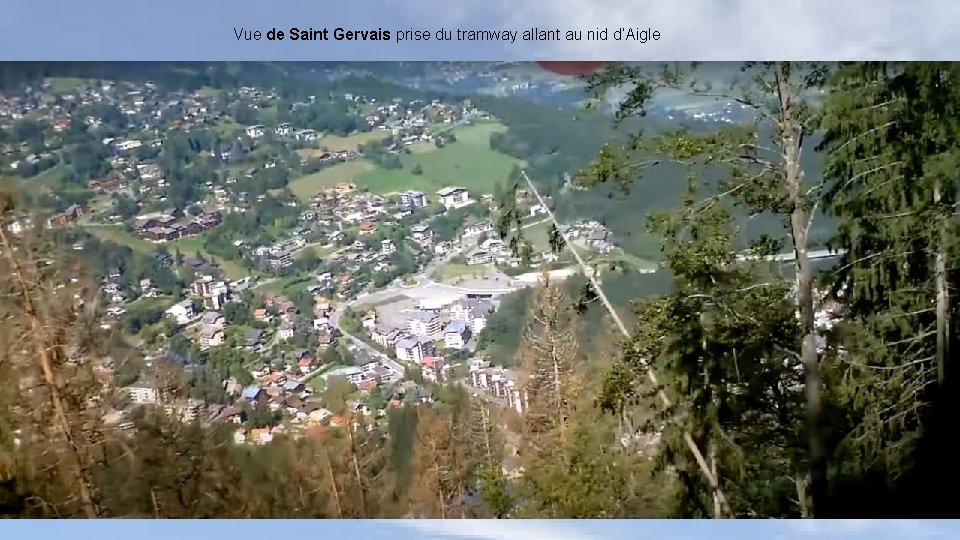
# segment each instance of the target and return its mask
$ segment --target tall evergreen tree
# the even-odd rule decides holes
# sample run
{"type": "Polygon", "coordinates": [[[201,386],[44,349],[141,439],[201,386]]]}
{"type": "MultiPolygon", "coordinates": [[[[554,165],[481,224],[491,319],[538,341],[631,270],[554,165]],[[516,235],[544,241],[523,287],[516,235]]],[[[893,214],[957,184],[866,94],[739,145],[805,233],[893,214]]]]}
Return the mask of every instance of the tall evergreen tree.
{"type": "MultiPolygon", "coordinates": [[[[663,163],[677,164],[693,169],[701,182],[709,172],[720,177],[707,186],[716,193],[699,202],[697,212],[708,210],[718,203],[729,202],[749,215],[766,214],[780,218],[793,255],[794,299],[798,325],[798,344],[790,349],[802,363],[804,378],[808,478],[800,483],[805,486],[801,504],[807,514],[828,515],[827,453],[823,433],[823,386],[815,323],[814,276],[809,254],[811,247],[810,233],[821,183],[804,180],[801,160],[806,148],[805,143],[815,126],[814,110],[806,99],[810,91],[821,84],[826,70],[821,66],[776,62],[744,65],[742,79],[727,90],[697,81],[697,67],[666,66],[661,73],[651,74],[640,67],[615,65],[593,79],[592,85],[599,95],[611,87],[626,86],[632,89],[617,109],[617,118],[622,119],[644,114],[646,105],[655,91],[666,88],[732,101],[749,109],[755,115],[753,124],[732,126],[703,133],[682,129],[652,137],[636,137],[626,145],[606,145],[593,165],[582,172],[578,179],[583,186],[607,183],[628,185],[663,163]]],[[[756,241],[742,234],[730,246],[733,251],[742,251],[756,241]]],[[[769,247],[779,244],[762,237],[760,242],[769,247]]]]}
{"type": "MultiPolygon", "coordinates": [[[[960,67],[950,63],[860,63],[843,65],[832,77],[823,117],[826,174],[832,179],[824,206],[839,222],[833,245],[847,251],[837,270],[836,281],[845,314],[843,349],[833,359],[833,377],[841,381],[836,397],[850,412],[851,434],[840,449],[861,457],[857,466],[850,462],[841,473],[858,474],[877,473],[890,481],[913,470],[913,475],[942,477],[947,458],[940,449],[948,446],[944,419],[956,412],[955,399],[949,398],[955,375],[951,360],[956,341],[956,232],[960,121],[960,67]]],[[[928,510],[938,503],[918,489],[906,489],[900,502],[928,510]]],[[[899,482],[883,482],[889,490],[899,482]]],[[[874,496],[891,492],[873,489],[874,496]]]]}

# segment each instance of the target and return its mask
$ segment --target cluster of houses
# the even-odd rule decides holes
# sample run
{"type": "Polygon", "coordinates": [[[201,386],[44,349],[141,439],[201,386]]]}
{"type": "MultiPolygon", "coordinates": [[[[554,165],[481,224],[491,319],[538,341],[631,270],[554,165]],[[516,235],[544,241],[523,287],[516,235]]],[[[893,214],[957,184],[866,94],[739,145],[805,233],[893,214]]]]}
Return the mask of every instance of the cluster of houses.
{"type": "Polygon", "coordinates": [[[67,207],[64,211],[51,216],[48,220],[47,224],[49,228],[61,227],[75,223],[82,216],[88,213],[89,209],[87,206],[74,204],[67,207]]]}
{"type": "Polygon", "coordinates": [[[405,103],[398,98],[388,103],[378,105],[374,112],[367,115],[365,119],[369,127],[390,132],[396,142],[387,150],[391,153],[399,153],[403,147],[417,143],[430,142],[443,138],[442,133],[432,130],[430,126],[434,124],[469,124],[473,118],[482,116],[480,112],[470,104],[454,105],[435,100],[428,103],[418,100],[405,103]]]}
{"type": "Polygon", "coordinates": [[[254,250],[254,254],[259,257],[265,257],[270,268],[277,269],[287,268],[293,264],[296,253],[301,249],[306,246],[307,242],[303,236],[295,235],[290,238],[286,239],[271,246],[262,246],[254,250]]]}
{"type": "Polygon", "coordinates": [[[169,214],[157,213],[138,216],[135,220],[134,228],[141,237],[150,241],[157,242],[173,241],[181,238],[198,235],[219,225],[222,219],[222,215],[215,211],[194,216],[179,218],[169,214]]]}
{"type": "MultiPolygon", "coordinates": [[[[166,92],[149,83],[96,82],[51,101],[42,97],[52,91],[49,84],[14,97],[0,95],[0,123],[26,118],[40,118],[49,125],[55,136],[44,136],[49,152],[39,153],[20,144],[2,143],[0,150],[2,161],[21,166],[54,156],[66,143],[61,139],[76,121],[95,128],[112,120],[105,118],[73,116],[77,106],[100,104],[116,106],[126,123],[116,137],[99,140],[108,149],[111,172],[87,185],[98,196],[126,195],[139,204],[163,209],[169,184],[156,156],[168,132],[220,128],[228,118],[216,99],[202,92],[166,92]]],[[[313,206],[302,213],[300,218],[317,234],[335,244],[345,227],[355,228],[367,242],[358,241],[341,255],[350,268],[387,269],[398,247],[393,239],[370,239],[384,223],[394,223],[434,202],[451,211],[477,203],[466,188],[451,186],[430,195],[411,189],[388,200],[345,183],[316,195],[313,206]]],[[[403,361],[419,366],[427,380],[440,381],[452,372],[442,353],[474,350],[477,335],[483,330],[496,305],[488,299],[465,298],[441,309],[419,309],[400,329],[378,326],[376,315],[363,319],[371,340],[403,361]]],[[[319,368],[316,357],[299,353],[281,365],[262,366],[251,371],[256,383],[243,388],[228,379],[224,387],[240,406],[264,403],[299,423],[335,424],[337,420],[323,407],[303,380],[319,368]]],[[[168,307],[165,314],[204,349],[234,343],[239,330],[231,327],[224,314],[227,303],[238,299],[239,284],[222,281],[204,262],[187,256],[182,262],[201,276],[190,285],[187,298],[168,307]]],[[[134,217],[132,227],[141,238],[159,243],[202,234],[220,225],[224,213],[250,209],[246,193],[234,193],[235,177],[201,183],[205,199],[197,204],[205,210],[197,214],[150,213],[134,217]]],[[[330,324],[331,305],[317,296],[312,314],[300,313],[288,298],[267,298],[263,307],[252,311],[259,328],[244,330],[240,343],[249,350],[264,351],[268,337],[279,343],[301,332],[308,332],[321,350],[336,345],[338,331],[330,324]]],[[[431,125],[467,123],[480,113],[470,105],[450,105],[439,102],[404,102],[398,99],[377,106],[366,118],[369,127],[390,131],[399,146],[432,141],[440,136],[431,125]]],[[[217,411],[197,400],[166,401],[157,383],[146,378],[126,388],[132,403],[159,405],[183,419],[223,420],[243,423],[243,407],[235,406],[217,411]]],[[[241,126],[244,135],[210,149],[210,156],[226,163],[256,147],[269,132],[286,140],[312,144],[323,135],[285,122],[274,126],[241,126]]],[[[403,374],[372,357],[322,375],[347,379],[365,391],[384,382],[397,383],[403,374]]],[[[250,251],[265,258],[271,268],[282,269],[292,265],[295,253],[309,242],[302,235],[292,234],[289,239],[250,251]]],[[[438,242],[427,220],[410,228],[410,240],[439,254],[449,247],[438,242]]],[[[271,103],[278,97],[270,90],[242,88],[231,95],[254,106],[271,103]]],[[[50,219],[49,226],[69,226],[89,211],[76,204],[50,219]]],[[[119,275],[110,275],[103,290],[114,304],[126,302],[119,275]]],[[[356,151],[311,152],[320,161],[346,161],[360,157],[356,151]]],[[[480,236],[493,230],[489,220],[468,222],[464,236],[480,236]]],[[[275,430],[243,430],[242,439],[248,442],[267,442],[275,430]]],[[[320,278],[336,291],[351,279],[347,274],[320,278]]],[[[279,166],[272,160],[239,174],[254,178],[258,170],[279,166]]],[[[152,282],[140,283],[140,296],[156,295],[152,282]]],[[[157,252],[157,264],[173,265],[171,255],[157,252]]],[[[499,253],[503,246],[486,242],[485,251],[499,253]]],[[[109,317],[118,318],[124,310],[113,305],[109,317]]],[[[350,101],[368,101],[354,96],[343,96],[350,101]]],[[[415,399],[427,399],[417,390],[415,399]]],[[[116,213],[131,216],[135,211],[116,213]]]]}
{"type": "MultiPolygon", "coordinates": [[[[238,299],[237,292],[243,290],[242,283],[236,282],[229,284],[205,274],[191,285],[189,297],[168,307],[165,314],[180,327],[198,325],[197,339],[202,348],[215,347],[224,344],[228,324],[221,312],[226,303],[238,299]]],[[[264,299],[264,307],[254,309],[252,315],[254,321],[276,329],[272,333],[277,342],[286,341],[299,332],[315,335],[318,347],[323,348],[336,344],[336,331],[330,325],[329,316],[333,309],[326,297],[319,295],[315,297],[312,324],[304,320],[305,314],[299,313],[295,304],[284,296],[268,295],[264,299]]],[[[243,338],[243,346],[251,350],[262,350],[268,333],[261,329],[248,329],[243,338]]]]}
{"type": "Polygon", "coordinates": [[[327,222],[327,224],[334,224],[355,225],[378,220],[388,214],[388,201],[383,197],[358,190],[352,183],[341,183],[336,186],[319,192],[314,196],[314,219],[319,222],[327,222]]]}
{"type": "MultiPolygon", "coordinates": [[[[372,410],[360,400],[349,400],[343,413],[337,414],[328,409],[325,401],[306,380],[321,366],[306,350],[297,350],[288,355],[291,361],[280,363],[269,363],[251,368],[250,373],[255,382],[244,386],[231,377],[223,381],[223,388],[230,401],[230,405],[209,405],[200,400],[175,398],[166,394],[156,377],[145,376],[122,390],[133,406],[156,406],[185,422],[197,420],[208,423],[221,422],[236,425],[233,439],[236,443],[264,444],[270,442],[274,435],[282,433],[295,436],[312,427],[341,427],[349,416],[361,415],[379,419],[385,416],[386,410],[372,410]],[[264,406],[283,420],[274,427],[250,427],[246,425],[251,409],[264,406]]],[[[328,370],[319,376],[328,381],[334,377],[342,378],[357,386],[363,395],[380,386],[390,397],[387,407],[399,407],[405,402],[431,402],[432,396],[430,392],[410,381],[403,381],[403,375],[382,365],[372,358],[365,358],[360,365],[328,370]]]]}
{"type": "MultiPolygon", "coordinates": [[[[520,265],[522,261],[505,242],[497,238],[486,238],[474,249],[469,252],[466,257],[466,263],[469,265],[481,265],[493,263],[515,267],[520,265]]],[[[558,258],[557,254],[549,251],[539,253],[534,253],[530,258],[530,263],[536,265],[545,262],[555,262],[558,258]]]]}
{"type": "Polygon", "coordinates": [[[608,228],[598,222],[583,220],[570,225],[565,225],[561,227],[559,232],[568,240],[581,243],[587,247],[601,253],[605,253],[611,251],[616,248],[612,240],[612,235],[608,228]]]}
{"type": "Polygon", "coordinates": [[[476,348],[475,338],[486,327],[489,317],[497,308],[489,299],[463,298],[440,310],[419,309],[410,314],[404,327],[390,327],[378,323],[377,311],[372,311],[363,318],[362,323],[369,335],[370,340],[382,349],[393,353],[398,360],[411,363],[421,368],[425,378],[432,381],[444,380],[452,367],[444,359],[443,352],[454,353],[461,351],[468,352],[476,348]]]}
{"type": "Polygon", "coordinates": [[[487,360],[481,358],[471,359],[468,365],[469,381],[470,386],[476,389],[484,391],[501,400],[509,407],[522,414],[525,409],[527,401],[527,395],[518,379],[518,374],[514,371],[504,367],[494,366],[487,360]]]}
{"type": "Polygon", "coordinates": [[[311,129],[297,129],[289,123],[281,123],[276,126],[271,128],[258,124],[245,127],[243,132],[251,139],[258,139],[264,137],[268,131],[279,137],[288,137],[294,140],[307,143],[315,141],[323,135],[311,129]]]}

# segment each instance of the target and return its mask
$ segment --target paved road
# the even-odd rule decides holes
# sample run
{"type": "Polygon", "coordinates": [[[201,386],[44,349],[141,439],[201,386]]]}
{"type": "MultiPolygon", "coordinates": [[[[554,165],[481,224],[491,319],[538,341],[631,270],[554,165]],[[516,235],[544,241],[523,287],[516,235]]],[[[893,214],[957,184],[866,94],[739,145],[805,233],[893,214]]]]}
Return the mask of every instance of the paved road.
{"type": "Polygon", "coordinates": [[[380,363],[395,373],[401,375],[405,374],[405,367],[400,363],[370,345],[358,337],[343,329],[340,323],[340,319],[346,307],[345,304],[333,312],[330,317],[330,324],[339,330],[342,336],[348,339],[357,347],[367,352],[380,361],[380,363]]]}

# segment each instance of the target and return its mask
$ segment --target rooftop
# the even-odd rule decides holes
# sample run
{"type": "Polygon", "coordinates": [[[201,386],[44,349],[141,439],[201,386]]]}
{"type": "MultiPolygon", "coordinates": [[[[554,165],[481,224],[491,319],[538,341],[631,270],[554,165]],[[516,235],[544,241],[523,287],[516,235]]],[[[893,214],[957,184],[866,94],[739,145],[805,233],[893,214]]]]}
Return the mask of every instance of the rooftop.
{"type": "Polygon", "coordinates": [[[438,191],[437,190],[437,195],[443,197],[451,195],[457,193],[467,191],[466,189],[461,187],[452,186],[450,187],[446,187],[438,191]]]}
{"type": "Polygon", "coordinates": [[[446,327],[444,331],[446,333],[463,333],[466,329],[466,324],[462,321],[451,321],[446,327]]]}

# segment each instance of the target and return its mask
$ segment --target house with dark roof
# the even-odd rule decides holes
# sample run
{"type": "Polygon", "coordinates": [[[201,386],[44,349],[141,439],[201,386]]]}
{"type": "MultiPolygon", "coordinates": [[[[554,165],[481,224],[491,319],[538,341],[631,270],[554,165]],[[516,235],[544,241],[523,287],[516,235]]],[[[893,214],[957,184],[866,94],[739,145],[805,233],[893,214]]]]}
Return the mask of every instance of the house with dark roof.
{"type": "Polygon", "coordinates": [[[298,393],[303,392],[305,386],[302,382],[295,380],[287,380],[282,386],[283,391],[289,393],[298,393]]]}
{"type": "Polygon", "coordinates": [[[263,344],[263,339],[264,331],[260,329],[250,329],[245,332],[244,337],[244,343],[245,347],[250,348],[256,348],[263,344]]]}
{"type": "Polygon", "coordinates": [[[168,253],[158,251],[153,254],[153,260],[162,266],[167,267],[172,265],[174,261],[173,257],[168,253]]]}

